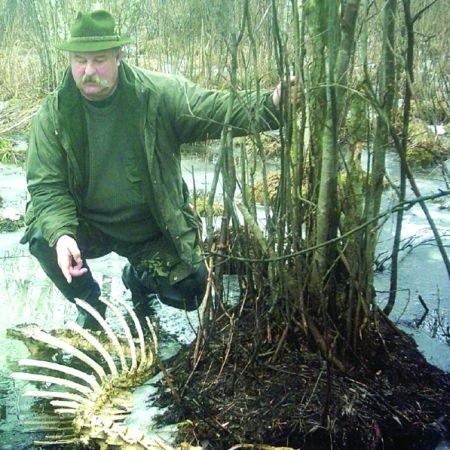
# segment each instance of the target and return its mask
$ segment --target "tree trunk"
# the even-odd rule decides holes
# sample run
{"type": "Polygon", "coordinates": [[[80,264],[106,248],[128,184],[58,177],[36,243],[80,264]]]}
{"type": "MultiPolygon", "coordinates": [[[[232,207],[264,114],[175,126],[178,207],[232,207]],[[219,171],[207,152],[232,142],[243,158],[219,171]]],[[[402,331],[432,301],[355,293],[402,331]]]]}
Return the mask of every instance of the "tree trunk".
{"type": "MultiPolygon", "coordinates": [[[[384,185],[386,152],[389,146],[389,130],[391,114],[394,102],[396,87],[395,29],[397,0],[386,0],[384,7],[382,54],[377,103],[378,105],[374,139],[372,151],[373,159],[370,188],[366,203],[365,219],[369,221],[375,218],[379,213],[384,185]]],[[[373,272],[372,268],[378,236],[376,222],[371,222],[366,232],[365,241],[365,252],[363,276],[360,282],[364,283],[366,292],[371,292],[373,284],[373,272]]]]}

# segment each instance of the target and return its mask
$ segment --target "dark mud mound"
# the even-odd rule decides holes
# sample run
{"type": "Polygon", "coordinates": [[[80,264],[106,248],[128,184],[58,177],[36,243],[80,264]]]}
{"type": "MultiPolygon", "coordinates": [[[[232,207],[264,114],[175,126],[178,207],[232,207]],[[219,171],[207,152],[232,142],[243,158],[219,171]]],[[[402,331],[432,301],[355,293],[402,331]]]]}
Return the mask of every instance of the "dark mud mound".
{"type": "Polygon", "coordinates": [[[317,353],[312,352],[298,329],[294,327],[290,330],[281,350],[277,347],[277,330],[273,329],[269,321],[256,317],[253,310],[239,312],[239,318],[232,312],[223,313],[214,323],[205,345],[191,348],[169,365],[167,373],[177,398],[177,404],[161,419],[182,422],[180,438],[196,445],[209,445],[205,448],[217,450],[236,448],[265,448],[261,444],[304,449],[395,449],[420,450],[433,449],[443,439],[448,439],[450,424],[450,375],[430,365],[418,351],[413,340],[405,334],[397,330],[385,319],[377,321],[366,348],[348,364],[345,373],[336,370],[317,353]],[[255,445],[241,447],[243,443],[255,445]]]}

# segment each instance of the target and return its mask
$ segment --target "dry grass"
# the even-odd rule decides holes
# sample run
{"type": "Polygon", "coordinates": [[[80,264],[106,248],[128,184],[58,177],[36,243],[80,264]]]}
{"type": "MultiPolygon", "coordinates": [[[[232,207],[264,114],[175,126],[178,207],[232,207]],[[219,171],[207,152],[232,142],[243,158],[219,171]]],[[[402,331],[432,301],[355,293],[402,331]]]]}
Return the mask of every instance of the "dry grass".
{"type": "Polygon", "coordinates": [[[35,98],[43,95],[40,91],[41,79],[41,75],[40,64],[38,56],[34,50],[25,49],[19,46],[15,46],[11,48],[3,48],[0,52],[0,101],[5,101],[20,98],[35,98]]]}

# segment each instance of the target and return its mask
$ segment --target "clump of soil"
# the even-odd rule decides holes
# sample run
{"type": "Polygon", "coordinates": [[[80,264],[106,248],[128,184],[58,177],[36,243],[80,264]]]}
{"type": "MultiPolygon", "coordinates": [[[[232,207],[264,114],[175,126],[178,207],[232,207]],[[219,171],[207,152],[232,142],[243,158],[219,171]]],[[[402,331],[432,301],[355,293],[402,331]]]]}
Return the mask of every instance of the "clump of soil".
{"type": "Polygon", "coordinates": [[[383,317],[376,323],[369,344],[346,368],[345,373],[336,370],[308,345],[299,329],[293,327],[289,332],[281,352],[274,358],[279,337],[268,319],[256,314],[253,306],[239,311],[227,311],[215,320],[205,345],[200,347],[194,345],[167,367],[166,379],[170,378],[172,391],[176,393],[177,404],[170,408],[162,420],[182,422],[180,439],[215,450],[227,449],[238,444],[261,444],[306,449],[397,449],[420,450],[433,449],[443,439],[448,439],[450,427],[450,375],[428,364],[410,337],[398,330],[383,317]]]}
{"type": "Polygon", "coordinates": [[[16,231],[24,226],[24,221],[23,217],[21,217],[17,219],[4,218],[0,218],[0,232],[12,232],[16,231]]]}

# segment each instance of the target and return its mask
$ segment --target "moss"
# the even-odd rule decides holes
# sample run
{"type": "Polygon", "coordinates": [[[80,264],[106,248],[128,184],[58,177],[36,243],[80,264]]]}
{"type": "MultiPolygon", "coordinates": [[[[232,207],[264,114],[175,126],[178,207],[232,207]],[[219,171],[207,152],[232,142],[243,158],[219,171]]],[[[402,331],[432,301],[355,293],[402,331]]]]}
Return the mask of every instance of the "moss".
{"type": "Polygon", "coordinates": [[[413,119],[410,124],[408,145],[406,155],[408,161],[412,166],[421,167],[428,167],[435,164],[448,154],[449,149],[446,148],[442,140],[430,130],[424,121],[417,119],[413,119]]]}
{"type": "Polygon", "coordinates": [[[18,218],[20,219],[15,219],[15,220],[7,218],[0,218],[0,232],[12,232],[16,231],[24,226],[24,222],[23,217],[18,218]]]}
{"type": "Polygon", "coordinates": [[[22,150],[18,150],[15,148],[14,141],[10,139],[6,138],[0,138],[0,162],[6,164],[22,164],[25,160],[26,153],[22,150]]]}
{"type": "MultiPolygon", "coordinates": [[[[206,194],[202,193],[198,193],[195,200],[195,210],[197,214],[201,217],[206,217],[208,212],[208,205],[207,207],[208,198],[206,194]]],[[[224,213],[224,208],[223,203],[219,202],[213,202],[212,213],[214,217],[220,216],[224,213]]]]}
{"type": "MultiPolygon", "coordinates": [[[[275,202],[281,175],[280,171],[276,171],[268,173],[267,178],[267,185],[269,200],[269,202],[273,205],[275,202]]],[[[261,204],[265,204],[264,197],[264,184],[262,180],[255,184],[254,189],[254,193],[256,202],[261,204]]]]}

